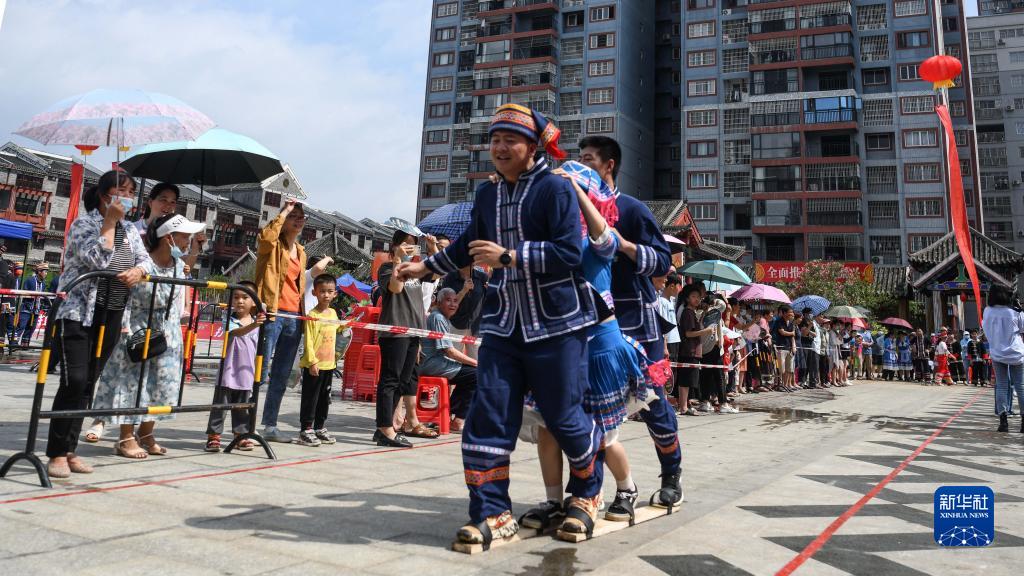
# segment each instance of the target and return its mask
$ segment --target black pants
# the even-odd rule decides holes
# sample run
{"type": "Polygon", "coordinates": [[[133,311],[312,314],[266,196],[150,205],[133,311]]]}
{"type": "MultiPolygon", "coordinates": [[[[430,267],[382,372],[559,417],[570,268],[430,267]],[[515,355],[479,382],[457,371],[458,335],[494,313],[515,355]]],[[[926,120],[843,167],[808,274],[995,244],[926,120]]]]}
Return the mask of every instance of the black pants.
{"type": "Polygon", "coordinates": [[[402,396],[414,396],[417,388],[416,366],[419,346],[419,337],[380,337],[379,342],[381,353],[381,368],[376,401],[376,424],[380,429],[393,426],[394,413],[402,396]]]}
{"type": "Polygon", "coordinates": [[[317,376],[313,376],[307,368],[303,368],[300,407],[300,424],[302,430],[313,429],[318,430],[324,428],[331,400],[330,395],[333,376],[333,369],[320,369],[317,376]]]}
{"type": "Polygon", "coordinates": [[[827,355],[817,353],[819,373],[819,381],[822,385],[830,382],[830,372],[829,361],[827,355]]]}
{"type": "MultiPolygon", "coordinates": [[[[221,387],[216,389],[213,400],[213,404],[232,403],[245,403],[250,401],[251,390],[240,390],[221,387]]],[[[238,436],[247,432],[250,419],[250,409],[232,409],[231,414],[232,433],[238,436]]],[[[208,420],[207,435],[223,433],[224,415],[224,410],[212,410],[208,420]]]]}
{"type": "Polygon", "coordinates": [[[918,358],[913,361],[916,379],[921,380],[925,380],[930,378],[929,360],[925,358],[918,358]]]}
{"type": "Polygon", "coordinates": [[[961,382],[966,380],[966,376],[964,373],[963,361],[958,358],[949,360],[949,369],[953,382],[961,382]]]}
{"type": "Polygon", "coordinates": [[[814,387],[819,385],[820,363],[820,359],[818,354],[812,350],[806,348],[799,351],[804,355],[804,362],[805,368],[800,381],[808,386],[814,387]]]}
{"type": "MultiPolygon", "coordinates": [[[[59,355],[61,371],[60,384],[53,401],[52,410],[81,410],[89,407],[96,382],[120,337],[123,311],[98,309],[94,311],[93,326],[83,326],[79,321],[59,320],[55,353],[59,355]],[[100,325],[104,327],[102,345],[99,358],[94,358],[100,325]],[[95,367],[90,366],[95,359],[95,367]]],[[[63,456],[76,450],[84,418],[51,419],[46,453],[49,458],[63,456]]]]}
{"type": "MultiPolygon", "coordinates": [[[[724,378],[724,372],[718,368],[703,368],[700,370],[701,390],[701,401],[706,402],[710,402],[716,396],[720,405],[727,403],[728,399],[726,393],[724,378]]],[[[722,358],[720,348],[715,346],[709,353],[703,355],[702,363],[709,365],[722,365],[722,358]]]]}
{"type": "Polygon", "coordinates": [[[986,363],[982,360],[977,360],[971,362],[971,378],[972,384],[978,385],[988,380],[988,376],[986,372],[986,363]]]}
{"type": "Polygon", "coordinates": [[[450,404],[451,415],[464,420],[477,385],[477,368],[470,366],[462,365],[458,373],[454,376],[448,379],[449,385],[455,387],[451,395],[450,404]]]}

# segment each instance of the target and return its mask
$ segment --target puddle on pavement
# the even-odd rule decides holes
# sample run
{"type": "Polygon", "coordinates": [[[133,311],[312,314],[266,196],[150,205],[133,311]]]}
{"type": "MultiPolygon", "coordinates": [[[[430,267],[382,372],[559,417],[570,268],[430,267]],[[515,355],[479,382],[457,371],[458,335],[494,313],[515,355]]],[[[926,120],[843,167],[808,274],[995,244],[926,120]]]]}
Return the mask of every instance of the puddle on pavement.
{"type": "Polygon", "coordinates": [[[768,420],[759,426],[774,429],[798,423],[831,424],[848,424],[860,422],[870,423],[877,429],[909,429],[906,425],[886,416],[871,416],[867,417],[857,414],[828,413],[791,408],[771,408],[745,407],[744,411],[765,413],[769,415],[768,420]]]}
{"type": "Polygon", "coordinates": [[[533,555],[541,556],[541,562],[539,566],[533,567],[526,567],[520,574],[524,576],[566,576],[583,573],[590,572],[577,563],[577,549],[573,547],[564,547],[541,553],[533,553],[533,555]]]}

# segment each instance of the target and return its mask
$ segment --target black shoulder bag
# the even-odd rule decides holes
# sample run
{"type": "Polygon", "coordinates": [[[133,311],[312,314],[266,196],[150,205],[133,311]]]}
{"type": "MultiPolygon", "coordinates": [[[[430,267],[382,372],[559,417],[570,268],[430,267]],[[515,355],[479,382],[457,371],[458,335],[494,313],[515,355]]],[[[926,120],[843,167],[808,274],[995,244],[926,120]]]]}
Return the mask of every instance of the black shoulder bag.
{"type": "MultiPolygon", "coordinates": [[[[134,362],[142,362],[146,339],[146,329],[140,329],[130,336],[126,343],[128,358],[134,362]]],[[[166,352],[167,348],[166,336],[162,328],[150,329],[149,346],[147,360],[155,358],[166,352]]],[[[174,304],[174,298],[176,286],[172,285],[164,317],[165,324],[169,318],[171,309],[174,304]]],[[[177,262],[175,262],[174,278],[177,278],[177,262]]],[[[154,284],[154,291],[158,289],[158,285],[154,284]]]]}

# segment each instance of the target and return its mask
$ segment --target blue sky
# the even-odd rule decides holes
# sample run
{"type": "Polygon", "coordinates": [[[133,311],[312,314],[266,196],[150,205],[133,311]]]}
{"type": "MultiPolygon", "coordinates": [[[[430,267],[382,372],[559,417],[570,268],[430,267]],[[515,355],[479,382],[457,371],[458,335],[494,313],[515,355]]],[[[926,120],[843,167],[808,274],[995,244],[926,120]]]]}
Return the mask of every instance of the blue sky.
{"type": "MultiPolygon", "coordinates": [[[[313,204],[357,217],[414,217],[431,5],[430,0],[237,0],[209,2],[194,0],[97,0],[55,1],[9,0],[0,31],[0,76],[6,83],[0,112],[0,139],[38,148],[38,144],[10,134],[27,118],[60,99],[95,88],[137,88],[174,95],[207,114],[222,127],[254,137],[291,165],[313,204]]],[[[96,154],[94,164],[109,166],[110,155],[96,154]]],[[[73,147],[51,147],[50,151],[69,154],[73,147]]]]}

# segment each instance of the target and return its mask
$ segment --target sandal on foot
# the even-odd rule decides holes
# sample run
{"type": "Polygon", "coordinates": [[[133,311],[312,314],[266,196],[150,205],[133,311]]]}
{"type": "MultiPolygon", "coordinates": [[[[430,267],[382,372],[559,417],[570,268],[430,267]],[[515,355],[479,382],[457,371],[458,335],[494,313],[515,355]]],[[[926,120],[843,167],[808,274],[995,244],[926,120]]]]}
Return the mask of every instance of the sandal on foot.
{"type": "Polygon", "coordinates": [[[71,475],[71,471],[68,463],[66,462],[59,464],[52,459],[50,459],[47,465],[47,472],[50,478],[69,478],[71,475]]]}
{"type": "Polygon", "coordinates": [[[138,437],[139,444],[149,455],[158,456],[165,455],[168,451],[157,443],[153,434],[147,434],[147,435],[138,437]],[[150,441],[146,442],[143,439],[150,438],[150,441]]]}
{"type": "Polygon", "coordinates": [[[212,434],[208,436],[208,440],[204,449],[206,452],[210,452],[212,453],[221,451],[221,440],[219,434],[212,434]]]}
{"type": "Polygon", "coordinates": [[[236,448],[241,451],[253,451],[255,443],[249,439],[243,439],[237,444],[236,448]]]}
{"type": "Polygon", "coordinates": [[[114,447],[114,454],[127,458],[139,460],[149,457],[147,451],[138,445],[133,449],[127,449],[123,447],[124,443],[135,441],[134,437],[119,440],[114,447]]]}
{"type": "Polygon", "coordinates": [[[558,501],[548,500],[541,503],[537,506],[529,510],[519,518],[518,522],[522,527],[543,531],[548,529],[555,520],[564,519],[565,513],[562,502],[558,501]]]}
{"type": "Polygon", "coordinates": [[[419,438],[433,439],[438,437],[438,432],[427,427],[424,424],[420,423],[410,430],[403,429],[402,433],[407,436],[419,438]]]}
{"type": "Polygon", "coordinates": [[[459,529],[457,536],[459,542],[467,544],[481,544],[484,551],[488,551],[494,539],[503,540],[513,537],[518,533],[519,527],[511,512],[507,510],[496,516],[490,516],[478,524],[468,524],[459,529]]]}
{"type": "Polygon", "coordinates": [[[572,497],[569,502],[566,513],[565,519],[560,527],[560,531],[571,534],[585,534],[588,539],[592,537],[594,525],[597,515],[598,508],[597,497],[590,498],[572,497]]]}
{"type": "Polygon", "coordinates": [[[81,474],[89,474],[94,472],[94,468],[76,455],[67,457],[67,461],[70,472],[81,474]]]}
{"type": "Polygon", "coordinates": [[[105,427],[103,423],[101,422],[95,424],[91,427],[87,431],[83,438],[85,442],[93,443],[97,443],[101,438],[104,432],[105,427]]]}

